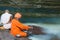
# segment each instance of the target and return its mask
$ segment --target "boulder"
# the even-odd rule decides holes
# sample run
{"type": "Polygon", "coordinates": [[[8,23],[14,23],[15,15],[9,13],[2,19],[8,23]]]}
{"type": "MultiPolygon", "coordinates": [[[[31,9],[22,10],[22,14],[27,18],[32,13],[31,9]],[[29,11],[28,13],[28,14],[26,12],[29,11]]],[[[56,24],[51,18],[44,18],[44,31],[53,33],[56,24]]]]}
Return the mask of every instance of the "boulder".
{"type": "Polygon", "coordinates": [[[29,33],[30,32],[33,34],[38,35],[42,34],[46,34],[46,33],[42,31],[45,30],[41,27],[32,25],[33,26],[29,25],[31,27],[33,27],[33,29],[29,29],[29,33]]]}

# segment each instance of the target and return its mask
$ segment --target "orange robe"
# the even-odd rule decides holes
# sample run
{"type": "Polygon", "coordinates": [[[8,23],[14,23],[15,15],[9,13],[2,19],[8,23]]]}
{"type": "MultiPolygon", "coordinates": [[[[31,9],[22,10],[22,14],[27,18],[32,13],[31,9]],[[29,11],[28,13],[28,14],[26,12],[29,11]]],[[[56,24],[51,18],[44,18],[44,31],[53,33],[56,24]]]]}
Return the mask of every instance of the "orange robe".
{"type": "Polygon", "coordinates": [[[16,36],[18,34],[21,36],[25,36],[23,37],[27,36],[27,33],[20,30],[28,30],[29,28],[29,27],[24,25],[17,20],[15,18],[14,20],[13,18],[12,23],[11,31],[10,31],[12,35],[16,36]],[[20,28],[20,29],[19,30],[19,28],[20,28]]]}

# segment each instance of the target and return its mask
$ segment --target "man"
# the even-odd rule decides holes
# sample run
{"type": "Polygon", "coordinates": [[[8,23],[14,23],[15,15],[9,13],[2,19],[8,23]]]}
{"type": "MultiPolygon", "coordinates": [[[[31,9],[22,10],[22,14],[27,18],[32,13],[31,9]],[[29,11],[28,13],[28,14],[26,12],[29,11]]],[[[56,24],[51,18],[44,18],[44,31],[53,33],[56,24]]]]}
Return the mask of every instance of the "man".
{"type": "Polygon", "coordinates": [[[13,18],[12,23],[11,31],[10,31],[12,35],[16,37],[16,36],[19,37],[26,37],[27,35],[27,33],[22,30],[27,30],[31,28],[33,27],[30,27],[23,24],[20,22],[19,23],[19,19],[20,19],[22,15],[20,13],[16,13],[14,16],[14,20],[13,18]]]}
{"type": "Polygon", "coordinates": [[[1,23],[3,26],[4,27],[0,27],[0,29],[10,29],[11,27],[11,26],[12,14],[9,13],[9,10],[5,10],[5,13],[1,15],[1,23]]]}

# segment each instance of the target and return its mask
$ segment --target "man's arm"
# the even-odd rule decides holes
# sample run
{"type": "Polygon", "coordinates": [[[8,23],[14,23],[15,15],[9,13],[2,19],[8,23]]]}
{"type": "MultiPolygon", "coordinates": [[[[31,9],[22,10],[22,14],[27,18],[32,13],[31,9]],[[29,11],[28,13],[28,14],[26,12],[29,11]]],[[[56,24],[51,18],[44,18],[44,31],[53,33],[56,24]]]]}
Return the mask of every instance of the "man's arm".
{"type": "Polygon", "coordinates": [[[22,29],[28,30],[30,27],[23,24],[18,21],[16,21],[16,25],[22,29]]]}

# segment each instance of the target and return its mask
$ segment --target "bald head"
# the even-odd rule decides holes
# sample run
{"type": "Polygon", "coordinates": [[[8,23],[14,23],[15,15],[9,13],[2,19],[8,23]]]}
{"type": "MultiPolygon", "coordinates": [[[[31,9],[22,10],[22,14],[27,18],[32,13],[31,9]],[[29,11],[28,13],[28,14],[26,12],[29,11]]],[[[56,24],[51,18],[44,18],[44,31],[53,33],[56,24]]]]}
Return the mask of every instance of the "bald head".
{"type": "Polygon", "coordinates": [[[9,13],[9,10],[5,10],[5,12],[9,13]]]}
{"type": "Polygon", "coordinates": [[[21,16],[21,13],[17,12],[14,16],[16,18],[21,18],[22,14],[21,16]]]}

